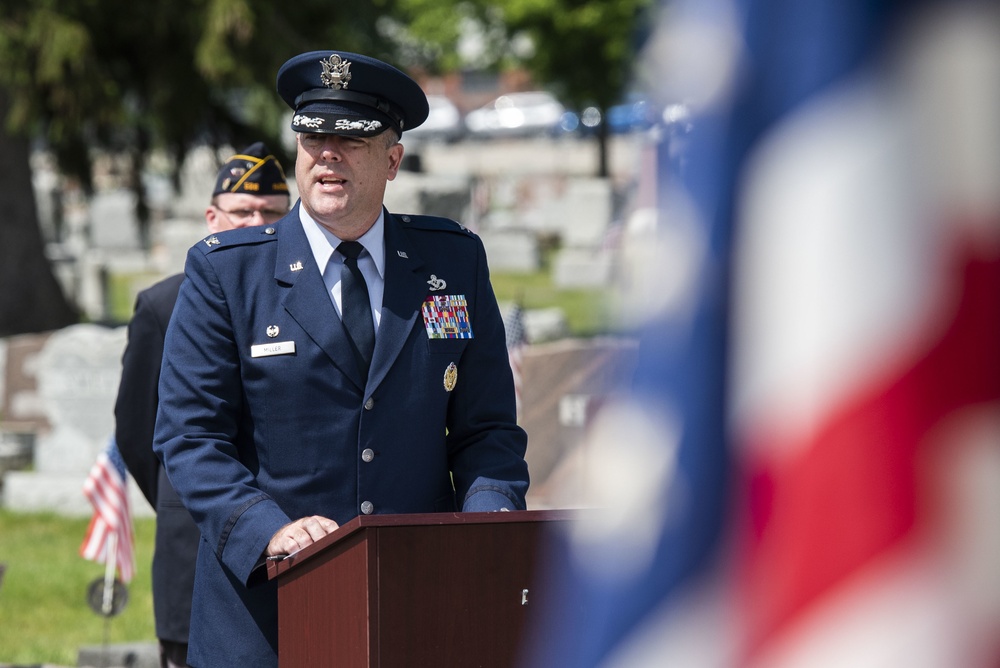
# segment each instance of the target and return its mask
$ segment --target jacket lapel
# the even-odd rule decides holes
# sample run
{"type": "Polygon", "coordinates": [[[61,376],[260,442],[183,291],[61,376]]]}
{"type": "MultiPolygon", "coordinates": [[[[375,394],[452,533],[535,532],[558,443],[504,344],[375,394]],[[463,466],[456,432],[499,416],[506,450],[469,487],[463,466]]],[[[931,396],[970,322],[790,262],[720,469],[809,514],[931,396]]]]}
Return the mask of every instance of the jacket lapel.
{"type": "Polygon", "coordinates": [[[275,279],[285,292],[281,303],[286,310],[341,371],[361,390],[365,387],[353,356],[346,332],[327,293],[322,277],[323,268],[317,267],[311,249],[300,224],[297,205],[279,228],[275,269],[275,279]]]}
{"type": "Polygon", "coordinates": [[[383,380],[408,339],[420,312],[427,289],[425,278],[419,271],[425,264],[417,254],[415,245],[410,243],[409,235],[395,216],[385,212],[385,265],[384,290],[382,310],[369,378],[369,391],[373,390],[383,380]]]}

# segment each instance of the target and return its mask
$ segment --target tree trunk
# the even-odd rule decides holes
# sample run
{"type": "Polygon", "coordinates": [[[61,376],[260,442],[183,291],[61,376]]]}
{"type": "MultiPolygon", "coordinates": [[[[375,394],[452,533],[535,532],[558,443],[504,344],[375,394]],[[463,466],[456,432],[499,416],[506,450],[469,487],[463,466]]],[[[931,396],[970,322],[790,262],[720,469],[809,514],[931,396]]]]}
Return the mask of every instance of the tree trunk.
{"type": "MultiPolygon", "coordinates": [[[[0,248],[0,336],[54,330],[78,322],[78,313],[72,304],[67,300],[46,256],[41,231],[39,227],[34,192],[32,186],[29,142],[27,138],[10,135],[0,126],[0,248]]],[[[0,90],[0,125],[5,118],[7,106],[4,93],[0,90]]]]}
{"type": "Polygon", "coordinates": [[[607,110],[606,108],[601,111],[605,118],[605,121],[601,123],[597,126],[598,132],[597,138],[598,148],[598,159],[597,176],[604,178],[609,177],[609,148],[610,138],[606,118],[607,110]]]}

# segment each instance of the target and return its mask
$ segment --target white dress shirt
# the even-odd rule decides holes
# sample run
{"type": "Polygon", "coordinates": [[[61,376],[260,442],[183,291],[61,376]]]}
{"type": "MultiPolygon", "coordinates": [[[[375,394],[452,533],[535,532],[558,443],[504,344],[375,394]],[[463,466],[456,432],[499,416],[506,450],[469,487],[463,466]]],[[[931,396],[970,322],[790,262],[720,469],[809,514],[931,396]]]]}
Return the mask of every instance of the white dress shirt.
{"type": "MultiPolygon", "coordinates": [[[[299,206],[300,220],[318,267],[322,268],[324,284],[338,314],[342,316],[341,295],[341,272],[344,262],[344,256],[335,250],[342,240],[312,218],[303,206],[299,206]]],[[[358,264],[367,285],[376,334],[380,323],[384,283],[384,271],[385,267],[383,230],[384,226],[384,210],[382,210],[373,226],[361,237],[357,240],[367,250],[358,258],[358,264]]]]}

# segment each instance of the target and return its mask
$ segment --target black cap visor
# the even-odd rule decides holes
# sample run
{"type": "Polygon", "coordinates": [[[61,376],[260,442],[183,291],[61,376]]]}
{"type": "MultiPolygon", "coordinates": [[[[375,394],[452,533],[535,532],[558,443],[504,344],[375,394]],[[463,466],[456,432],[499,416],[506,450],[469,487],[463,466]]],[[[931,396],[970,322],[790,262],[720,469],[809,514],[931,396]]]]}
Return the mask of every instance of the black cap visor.
{"type": "Polygon", "coordinates": [[[394,122],[391,116],[371,106],[349,102],[329,100],[317,100],[308,102],[298,107],[292,119],[291,128],[297,132],[308,133],[337,134],[351,136],[374,136],[380,134],[391,127],[400,135],[399,122],[394,122]]]}

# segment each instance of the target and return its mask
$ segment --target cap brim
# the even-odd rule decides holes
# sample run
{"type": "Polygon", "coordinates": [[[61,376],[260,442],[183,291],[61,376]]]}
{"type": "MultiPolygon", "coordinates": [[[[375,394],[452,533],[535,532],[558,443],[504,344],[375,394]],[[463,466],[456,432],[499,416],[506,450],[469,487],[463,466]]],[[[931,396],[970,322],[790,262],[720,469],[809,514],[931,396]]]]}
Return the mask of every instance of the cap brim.
{"type": "MultiPolygon", "coordinates": [[[[390,118],[373,108],[361,105],[324,100],[304,105],[293,115],[291,127],[296,132],[345,135],[350,136],[375,136],[394,126],[390,118]]],[[[399,129],[395,128],[398,134],[399,129]]]]}

